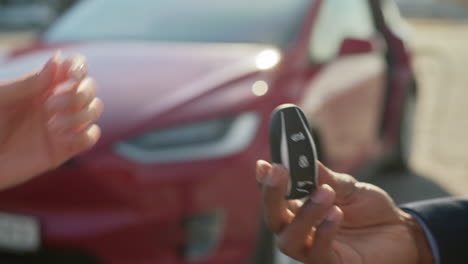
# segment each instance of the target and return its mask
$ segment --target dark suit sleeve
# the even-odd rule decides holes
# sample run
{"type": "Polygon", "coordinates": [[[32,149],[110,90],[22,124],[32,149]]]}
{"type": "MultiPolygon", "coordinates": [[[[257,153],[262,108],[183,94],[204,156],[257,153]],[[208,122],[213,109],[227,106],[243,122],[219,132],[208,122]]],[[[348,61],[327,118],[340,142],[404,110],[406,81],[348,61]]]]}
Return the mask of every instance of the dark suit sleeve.
{"type": "Polygon", "coordinates": [[[402,208],[413,213],[421,218],[429,229],[435,239],[439,252],[441,264],[455,264],[468,263],[468,199],[463,199],[446,198],[442,199],[430,200],[401,205],[402,208]]]}

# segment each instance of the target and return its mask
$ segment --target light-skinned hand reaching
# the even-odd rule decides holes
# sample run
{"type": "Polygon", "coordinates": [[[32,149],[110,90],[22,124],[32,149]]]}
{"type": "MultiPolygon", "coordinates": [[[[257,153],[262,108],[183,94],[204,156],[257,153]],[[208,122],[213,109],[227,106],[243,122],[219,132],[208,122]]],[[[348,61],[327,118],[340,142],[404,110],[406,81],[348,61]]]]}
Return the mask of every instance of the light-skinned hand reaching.
{"type": "Polygon", "coordinates": [[[94,124],[103,111],[103,102],[96,97],[96,86],[95,81],[87,76],[88,67],[85,58],[79,55],[74,56],[61,60],[58,52],[48,61],[42,69],[15,80],[0,83],[0,190],[23,182],[45,171],[55,168],[72,157],[94,146],[100,136],[100,128],[94,124]]]}

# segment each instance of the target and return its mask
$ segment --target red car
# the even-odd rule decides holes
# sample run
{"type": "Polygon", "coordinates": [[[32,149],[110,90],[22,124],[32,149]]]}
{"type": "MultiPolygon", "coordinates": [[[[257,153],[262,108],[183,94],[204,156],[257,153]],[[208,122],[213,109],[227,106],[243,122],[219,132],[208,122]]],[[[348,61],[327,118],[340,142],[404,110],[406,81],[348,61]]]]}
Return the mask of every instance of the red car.
{"type": "Polygon", "coordinates": [[[16,188],[0,193],[0,245],[4,257],[12,262],[65,263],[92,261],[99,263],[157,263],[170,264],[193,263],[247,263],[257,255],[257,263],[274,263],[260,258],[271,255],[267,236],[259,237],[261,223],[259,193],[254,173],[256,159],[269,159],[268,126],[270,114],[275,107],[286,102],[300,105],[308,117],[319,147],[319,157],[328,165],[337,171],[351,172],[369,161],[393,153],[403,163],[407,154],[406,133],[411,131],[410,119],[415,99],[415,85],[408,51],[402,38],[402,21],[391,0],[293,0],[238,0],[234,1],[198,0],[190,3],[177,1],[127,1],[83,0],[45,31],[31,48],[15,52],[0,69],[1,78],[11,77],[26,68],[41,64],[59,47],[66,54],[81,53],[88,57],[91,75],[99,82],[99,94],[106,106],[100,125],[103,130],[102,139],[94,149],[69,161],[61,167],[16,188]]]}

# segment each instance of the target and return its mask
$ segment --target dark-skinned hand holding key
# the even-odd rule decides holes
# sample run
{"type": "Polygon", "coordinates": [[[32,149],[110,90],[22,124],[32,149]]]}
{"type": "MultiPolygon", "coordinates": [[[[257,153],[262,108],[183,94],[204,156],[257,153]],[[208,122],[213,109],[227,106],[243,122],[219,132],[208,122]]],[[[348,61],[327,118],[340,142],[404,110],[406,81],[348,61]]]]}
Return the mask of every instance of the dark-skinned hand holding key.
{"type": "Polygon", "coordinates": [[[277,235],[279,249],[288,256],[303,263],[312,264],[433,264],[432,255],[423,229],[413,217],[397,207],[387,193],[374,185],[359,182],[350,175],[333,172],[318,161],[315,145],[306,117],[299,107],[292,105],[281,105],[273,111],[270,122],[270,144],[272,160],[278,164],[272,164],[261,160],[257,162],[257,179],[262,189],[262,198],[263,212],[267,226],[277,235]]]}
{"type": "Polygon", "coordinates": [[[262,203],[264,216],[268,227],[277,235],[279,249],[285,254],[299,261],[309,264],[397,264],[433,263],[431,252],[423,231],[413,217],[397,207],[387,193],[374,185],[359,182],[349,175],[334,172],[318,162],[318,177],[320,185],[304,202],[297,200],[285,200],[285,194],[288,188],[289,174],[287,169],[281,165],[269,163],[265,161],[257,161],[257,177],[262,189],[262,203]]]}

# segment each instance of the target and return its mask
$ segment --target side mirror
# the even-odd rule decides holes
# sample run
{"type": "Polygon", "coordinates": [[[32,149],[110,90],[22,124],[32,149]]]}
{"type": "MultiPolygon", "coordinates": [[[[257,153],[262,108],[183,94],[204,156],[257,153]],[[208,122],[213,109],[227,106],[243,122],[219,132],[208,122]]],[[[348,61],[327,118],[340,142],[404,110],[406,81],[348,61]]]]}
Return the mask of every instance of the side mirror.
{"type": "Polygon", "coordinates": [[[354,55],[373,52],[375,48],[374,44],[369,40],[348,38],[344,39],[340,47],[339,54],[341,56],[354,55]]]}

